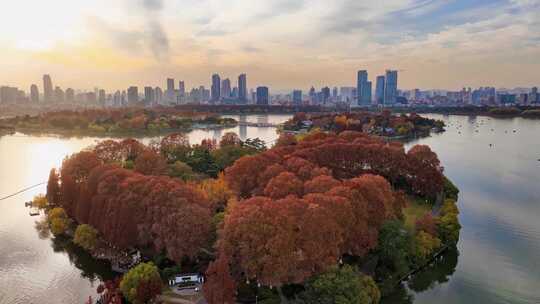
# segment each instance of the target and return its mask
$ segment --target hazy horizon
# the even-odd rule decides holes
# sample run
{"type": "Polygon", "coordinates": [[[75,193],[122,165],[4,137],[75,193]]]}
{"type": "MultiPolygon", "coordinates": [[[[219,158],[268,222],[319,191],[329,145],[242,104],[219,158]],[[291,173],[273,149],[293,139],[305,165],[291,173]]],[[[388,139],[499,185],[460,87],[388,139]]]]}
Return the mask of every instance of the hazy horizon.
{"type": "Polygon", "coordinates": [[[51,74],[54,85],[79,89],[104,88],[108,90],[124,89],[131,85],[164,87],[167,76],[185,81],[187,88],[209,84],[211,74],[217,73],[235,83],[239,73],[248,73],[248,86],[267,85],[274,91],[325,86],[355,86],[357,70],[368,69],[370,80],[390,69],[400,70],[399,87],[403,89],[424,88],[455,90],[464,87],[492,86],[509,88],[538,86],[540,76],[540,0],[453,0],[333,1],[331,5],[324,0],[280,0],[259,2],[206,0],[198,1],[142,0],[48,1],[19,0],[4,6],[0,13],[0,26],[7,30],[0,35],[0,41],[4,47],[0,50],[0,84],[16,86],[26,90],[34,83],[42,88],[42,74],[51,74]]]}

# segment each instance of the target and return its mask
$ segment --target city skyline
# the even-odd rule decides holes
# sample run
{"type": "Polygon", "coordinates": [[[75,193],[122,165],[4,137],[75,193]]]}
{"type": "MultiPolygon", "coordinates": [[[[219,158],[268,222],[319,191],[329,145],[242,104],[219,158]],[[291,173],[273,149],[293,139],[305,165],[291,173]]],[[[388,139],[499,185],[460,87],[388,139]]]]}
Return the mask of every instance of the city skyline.
{"type": "Polygon", "coordinates": [[[201,84],[208,86],[208,75],[217,72],[232,79],[243,72],[249,74],[251,83],[267,85],[277,91],[287,91],[297,88],[356,85],[351,79],[359,67],[375,75],[383,75],[388,68],[400,71],[400,87],[404,89],[424,88],[456,90],[462,87],[531,87],[536,85],[540,71],[539,1],[533,0],[484,1],[480,0],[432,1],[394,0],[386,2],[339,0],[330,7],[321,1],[266,1],[249,5],[244,1],[189,1],[131,0],[82,2],[59,0],[51,3],[20,0],[0,12],[0,26],[10,29],[0,37],[4,47],[0,52],[0,63],[3,68],[0,78],[1,84],[25,88],[38,80],[29,75],[51,74],[65,87],[91,89],[96,86],[110,91],[136,84],[163,87],[163,75],[185,80],[191,87],[201,84]]]}

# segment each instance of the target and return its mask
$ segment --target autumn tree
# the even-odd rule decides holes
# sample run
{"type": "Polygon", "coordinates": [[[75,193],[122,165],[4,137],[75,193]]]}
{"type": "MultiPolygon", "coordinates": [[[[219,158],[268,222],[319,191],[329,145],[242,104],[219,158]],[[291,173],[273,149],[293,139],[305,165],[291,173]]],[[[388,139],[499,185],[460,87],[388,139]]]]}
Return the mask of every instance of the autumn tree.
{"type": "Polygon", "coordinates": [[[167,164],[164,158],[154,152],[150,151],[145,151],[138,156],[135,161],[135,171],[145,175],[165,175],[167,171],[167,164]]]}
{"type": "Polygon", "coordinates": [[[301,196],[303,192],[303,184],[301,180],[296,177],[296,175],[290,172],[283,172],[278,175],[270,180],[266,186],[264,190],[265,195],[274,199],[278,199],[283,198],[289,195],[301,196]]]}
{"type": "Polygon", "coordinates": [[[236,284],[230,273],[229,266],[229,259],[223,254],[215,261],[211,262],[206,272],[206,280],[203,286],[203,290],[206,301],[210,304],[232,304],[236,303],[236,284]]]}
{"type": "Polygon", "coordinates": [[[219,144],[221,146],[219,147],[232,146],[239,146],[243,143],[242,142],[238,135],[234,132],[226,132],[222,137],[219,144]]]}
{"type": "Polygon", "coordinates": [[[162,155],[169,162],[181,161],[186,162],[189,152],[190,154],[191,149],[188,137],[183,133],[175,133],[164,137],[161,141],[159,149],[162,155]]]}
{"type": "Polygon", "coordinates": [[[40,209],[44,209],[48,207],[49,205],[49,203],[46,196],[42,195],[38,195],[34,197],[32,201],[32,206],[37,208],[40,209]]]}
{"type": "Polygon", "coordinates": [[[55,206],[59,205],[60,203],[61,191],[60,193],[59,177],[57,171],[53,168],[50,172],[47,184],[47,192],[46,197],[50,205],[55,206]]]}
{"type": "Polygon", "coordinates": [[[426,213],[426,214],[417,220],[415,224],[416,231],[418,232],[422,231],[427,233],[435,237],[437,236],[437,224],[436,220],[432,215],[431,213],[426,213]]]}
{"type": "Polygon", "coordinates": [[[224,210],[226,206],[228,201],[234,197],[233,193],[228,187],[225,181],[223,174],[220,174],[217,179],[207,179],[200,183],[200,188],[207,196],[212,210],[220,211],[224,210]]]}
{"type": "Polygon", "coordinates": [[[269,198],[255,197],[235,205],[225,219],[221,244],[226,255],[231,257],[231,263],[235,268],[231,271],[237,276],[243,273],[247,278],[256,279],[264,285],[279,286],[289,283],[300,283],[312,275],[325,270],[337,262],[342,241],[341,230],[338,224],[333,221],[327,210],[294,197],[290,196],[282,200],[274,201],[269,198]]]}
{"type": "Polygon", "coordinates": [[[65,233],[69,227],[70,221],[64,209],[57,207],[48,211],[47,218],[51,231],[55,235],[60,235],[65,233]]]}
{"type": "Polygon", "coordinates": [[[91,250],[95,248],[98,240],[98,231],[90,225],[85,224],[81,224],[76,228],[73,241],[76,244],[87,250],[91,250]]]}
{"type": "Polygon", "coordinates": [[[408,177],[412,190],[420,195],[426,196],[433,198],[443,190],[444,184],[444,179],[442,173],[441,175],[442,169],[436,154],[427,146],[423,145],[416,145],[407,152],[408,163],[410,170],[410,174],[408,177]]]}
{"type": "Polygon", "coordinates": [[[137,304],[142,304],[147,303],[161,293],[161,286],[162,284],[158,269],[156,266],[151,263],[141,263],[133,268],[124,275],[120,283],[120,289],[123,295],[131,302],[137,304]]]}
{"type": "Polygon", "coordinates": [[[441,244],[440,239],[429,234],[423,231],[419,231],[415,237],[415,256],[420,263],[424,263],[429,259],[436,249],[440,248],[441,244]]]}
{"type": "Polygon", "coordinates": [[[297,140],[295,136],[293,134],[289,133],[281,133],[276,141],[274,148],[275,147],[288,146],[297,144],[297,140]]]}

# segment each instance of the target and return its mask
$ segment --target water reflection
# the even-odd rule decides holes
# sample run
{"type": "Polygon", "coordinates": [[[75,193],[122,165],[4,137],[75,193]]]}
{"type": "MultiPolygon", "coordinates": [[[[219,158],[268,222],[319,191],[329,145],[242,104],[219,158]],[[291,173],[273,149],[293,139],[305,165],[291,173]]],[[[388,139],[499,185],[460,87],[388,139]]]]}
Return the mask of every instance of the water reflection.
{"type": "Polygon", "coordinates": [[[92,283],[96,281],[104,281],[112,279],[119,276],[111,270],[111,265],[108,261],[95,259],[86,251],[72,242],[72,241],[69,237],[61,236],[54,236],[50,231],[49,226],[45,217],[42,218],[42,219],[35,221],[35,228],[39,238],[45,240],[49,239],[50,241],[51,247],[55,253],[62,253],[67,255],[71,265],[80,270],[81,277],[87,279],[92,283]]]}
{"type": "Polygon", "coordinates": [[[112,279],[119,275],[111,271],[111,266],[109,262],[95,259],[86,251],[72,242],[69,238],[61,236],[58,236],[51,238],[51,244],[54,252],[67,254],[72,265],[81,271],[81,276],[87,279],[91,282],[99,281],[99,282],[112,279]]]}
{"type": "Polygon", "coordinates": [[[446,251],[429,265],[413,275],[411,277],[408,281],[401,284],[397,287],[393,293],[384,298],[381,304],[406,304],[415,302],[415,295],[432,289],[441,287],[441,284],[447,283],[456,270],[458,264],[459,250],[454,246],[446,251]]]}
{"type": "Polygon", "coordinates": [[[408,288],[416,292],[423,292],[433,288],[440,284],[447,283],[455,271],[458,263],[459,251],[455,247],[448,250],[431,264],[426,267],[411,277],[411,278],[407,283],[408,288]]]}

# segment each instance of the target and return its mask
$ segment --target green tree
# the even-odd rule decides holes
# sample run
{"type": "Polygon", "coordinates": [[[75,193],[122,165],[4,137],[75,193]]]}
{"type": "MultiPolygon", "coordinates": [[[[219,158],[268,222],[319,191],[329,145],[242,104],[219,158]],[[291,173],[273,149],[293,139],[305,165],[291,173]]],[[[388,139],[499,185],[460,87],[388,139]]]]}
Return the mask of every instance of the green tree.
{"type": "Polygon", "coordinates": [[[400,274],[406,273],[408,270],[408,259],[411,250],[410,245],[411,241],[411,237],[407,229],[405,229],[401,221],[396,220],[385,222],[381,228],[379,235],[377,251],[379,257],[379,261],[377,271],[378,276],[384,278],[395,273],[400,274]]]}
{"type": "Polygon", "coordinates": [[[189,180],[193,177],[194,173],[191,167],[185,163],[181,161],[177,161],[173,164],[169,165],[169,176],[179,178],[185,181],[189,180]]]}
{"type": "Polygon", "coordinates": [[[211,152],[212,156],[215,160],[217,166],[220,170],[224,170],[226,168],[230,166],[238,159],[244,156],[249,155],[256,153],[256,150],[244,147],[237,145],[227,145],[219,148],[211,152]]]}
{"type": "Polygon", "coordinates": [[[208,150],[199,146],[194,147],[188,158],[186,163],[195,171],[197,172],[206,174],[212,177],[216,177],[219,170],[212,156],[208,150]]]}
{"type": "Polygon", "coordinates": [[[142,263],[133,268],[124,275],[120,283],[120,289],[123,295],[131,302],[137,304],[141,304],[146,303],[155,298],[161,291],[161,285],[162,283],[158,269],[152,262],[148,263],[142,263]]]}
{"type": "Polygon", "coordinates": [[[74,236],[74,243],[87,250],[91,250],[95,248],[98,238],[98,231],[90,225],[84,224],[80,224],[76,229],[74,236]]]}
{"type": "Polygon", "coordinates": [[[341,268],[334,267],[328,271],[309,280],[306,285],[306,290],[300,295],[298,303],[325,304],[375,304],[380,302],[380,293],[375,283],[371,277],[362,275],[354,268],[348,265],[346,265],[341,268]]]}

